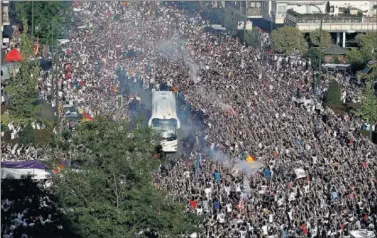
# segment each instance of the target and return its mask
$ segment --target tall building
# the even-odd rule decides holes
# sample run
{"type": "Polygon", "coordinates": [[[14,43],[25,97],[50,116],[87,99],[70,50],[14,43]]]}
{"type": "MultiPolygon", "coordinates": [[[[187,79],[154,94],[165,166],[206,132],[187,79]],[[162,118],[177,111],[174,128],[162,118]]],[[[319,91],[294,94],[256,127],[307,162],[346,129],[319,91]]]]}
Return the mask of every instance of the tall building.
{"type": "Polygon", "coordinates": [[[329,1],[329,14],[334,15],[341,15],[347,13],[352,14],[360,12],[365,16],[372,16],[377,13],[375,8],[374,10],[374,6],[377,5],[377,1],[373,1],[329,1]]]}
{"type": "Polygon", "coordinates": [[[0,24],[2,28],[1,27],[1,31],[3,31],[3,27],[6,25],[10,25],[9,14],[9,1],[1,1],[1,6],[0,4],[1,10],[2,15],[1,13],[1,15],[0,24]]]}

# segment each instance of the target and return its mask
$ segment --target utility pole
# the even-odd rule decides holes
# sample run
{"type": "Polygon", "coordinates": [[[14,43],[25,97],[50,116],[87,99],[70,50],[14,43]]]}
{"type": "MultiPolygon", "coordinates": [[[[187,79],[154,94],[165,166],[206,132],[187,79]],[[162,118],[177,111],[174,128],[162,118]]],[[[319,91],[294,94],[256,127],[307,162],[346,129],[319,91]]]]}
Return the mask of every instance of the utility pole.
{"type": "Polygon", "coordinates": [[[317,79],[314,79],[314,91],[316,94],[316,91],[320,85],[321,80],[322,68],[322,49],[321,45],[322,37],[322,33],[323,17],[323,13],[322,11],[317,5],[313,4],[298,4],[297,6],[307,5],[308,6],[312,6],[318,9],[320,13],[321,16],[320,21],[320,26],[319,31],[320,29],[319,44],[319,49],[321,53],[319,59],[319,74],[317,79]]]}
{"type": "Polygon", "coordinates": [[[34,41],[34,6],[33,2],[35,1],[32,0],[31,4],[32,6],[32,11],[31,9],[32,17],[32,38],[34,41]]]}

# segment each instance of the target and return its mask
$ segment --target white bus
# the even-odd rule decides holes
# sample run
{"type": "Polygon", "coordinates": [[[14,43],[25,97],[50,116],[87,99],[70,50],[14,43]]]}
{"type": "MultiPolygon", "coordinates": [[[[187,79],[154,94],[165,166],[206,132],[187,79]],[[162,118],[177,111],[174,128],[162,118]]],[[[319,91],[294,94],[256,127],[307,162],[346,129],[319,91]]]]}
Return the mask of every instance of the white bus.
{"type": "Polygon", "coordinates": [[[180,122],[178,118],[177,113],[176,97],[172,91],[152,91],[152,115],[148,123],[149,127],[156,130],[162,138],[161,145],[164,152],[176,152],[178,145],[178,130],[180,127],[180,122]]]}

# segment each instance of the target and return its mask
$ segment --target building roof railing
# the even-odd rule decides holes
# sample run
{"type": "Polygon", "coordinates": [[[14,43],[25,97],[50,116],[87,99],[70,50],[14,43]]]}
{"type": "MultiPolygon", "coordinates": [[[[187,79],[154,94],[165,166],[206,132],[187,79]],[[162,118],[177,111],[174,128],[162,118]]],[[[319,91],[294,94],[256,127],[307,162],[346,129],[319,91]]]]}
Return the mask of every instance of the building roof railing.
{"type": "Polygon", "coordinates": [[[338,23],[346,23],[344,24],[351,23],[377,23],[377,19],[376,17],[372,17],[356,16],[349,15],[333,16],[326,14],[320,15],[322,14],[300,14],[292,10],[288,10],[287,13],[286,18],[296,23],[316,23],[320,24],[321,20],[321,18],[324,24],[338,23]]]}
{"type": "Polygon", "coordinates": [[[365,18],[359,16],[355,16],[347,14],[347,15],[343,14],[342,16],[334,16],[326,14],[301,14],[296,12],[291,9],[290,8],[287,12],[287,18],[297,23],[320,23],[320,22],[322,18],[323,23],[359,23],[364,22],[364,19],[368,19],[369,21],[369,18],[365,18]]]}

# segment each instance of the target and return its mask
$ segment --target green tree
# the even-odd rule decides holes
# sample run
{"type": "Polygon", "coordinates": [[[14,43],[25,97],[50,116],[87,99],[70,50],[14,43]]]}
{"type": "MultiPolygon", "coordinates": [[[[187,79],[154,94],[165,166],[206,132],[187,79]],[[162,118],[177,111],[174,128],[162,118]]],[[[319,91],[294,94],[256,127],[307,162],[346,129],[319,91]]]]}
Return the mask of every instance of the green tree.
{"type": "MultiPolygon", "coordinates": [[[[374,93],[373,83],[371,82],[367,82],[366,85],[361,94],[361,104],[360,108],[354,111],[355,115],[361,117],[365,120],[367,121],[367,123],[371,124],[377,121],[377,98],[374,93]]],[[[372,140],[372,126],[370,126],[370,137],[372,140]]]]}
{"type": "Polygon", "coordinates": [[[260,47],[261,43],[260,35],[256,28],[254,28],[250,31],[245,31],[244,38],[244,40],[248,46],[252,46],[252,47],[256,48],[260,47]]]}
{"type": "Polygon", "coordinates": [[[55,35],[61,34],[62,29],[57,27],[51,27],[52,22],[53,24],[62,26],[64,22],[68,20],[71,15],[70,12],[72,10],[72,6],[70,2],[58,1],[27,1],[23,2],[15,2],[16,18],[22,19],[23,18],[27,19],[28,26],[30,31],[29,33],[34,32],[34,36],[40,38],[42,43],[46,43],[48,39],[51,34],[55,35]],[[31,28],[34,26],[34,29],[31,28]]]}
{"type": "Polygon", "coordinates": [[[246,16],[232,6],[228,6],[225,8],[224,19],[224,27],[228,30],[232,31],[236,31],[237,30],[238,22],[240,21],[244,21],[246,20],[246,16]]]}
{"type": "Polygon", "coordinates": [[[277,52],[282,53],[288,55],[292,54],[295,50],[299,50],[300,54],[305,54],[308,48],[308,44],[303,35],[300,31],[299,29],[292,27],[284,26],[284,27],[277,29],[279,30],[274,30],[272,33],[272,39],[273,49],[277,52]]]}
{"type": "Polygon", "coordinates": [[[357,35],[357,39],[359,43],[361,54],[363,57],[363,61],[366,63],[373,59],[373,54],[375,50],[376,48],[377,50],[377,41],[376,43],[377,36],[377,32],[368,32],[365,34],[361,34],[357,35]]]}
{"type": "Polygon", "coordinates": [[[24,145],[35,144],[35,131],[29,123],[21,132],[20,135],[20,143],[24,145]]]}
{"type": "Polygon", "coordinates": [[[340,103],[341,95],[341,89],[337,81],[333,79],[332,79],[329,84],[328,93],[327,91],[326,101],[328,105],[334,104],[338,104],[340,103]]]}
{"type": "Polygon", "coordinates": [[[351,66],[352,72],[356,73],[356,72],[361,70],[365,67],[366,63],[364,60],[364,58],[361,51],[356,49],[351,49],[351,50],[347,52],[346,59],[347,63],[351,64],[351,66]]]}
{"type": "Polygon", "coordinates": [[[319,67],[319,63],[321,58],[321,62],[324,62],[324,54],[317,48],[311,48],[306,52],[305,57],[311,60],[311,64],[314,70],[317,70],[319,67]]]}
{"type": "Polygon", "coordinates": [[[63,171],[62,179],[57,183],[57,193],[70,218],[81,237],[134,237],[134,234],[148,228],[155,230],[162,234],[177,238],[177,234],[192,232],[196,229],[198,222],[197,217],[184,216],[184,206],[173,202],[173,199],[164,193],[156,190],[152,184],[152,171],[158,167],[158,162],[150,157],[155,146],[151,143],[156,139],[154,134],[150,129],[138,125],[136,129],[130,130],[126,122],[121,121],[113,122],[99,116],[94,122],[86,123],[78,127],[72,137],[66,136],[72,142],[70,148],[71,160],[80,160],[82,165],[79,171],[75,171],[67,169],[63,171]]]}
{"type": "MultiPolygon", "coordinates": [[[[324,30],[322,30],[321,43],[321,49],[329,47],[332,43],[332,41],[330,33],[324,30]]],[[[317,29],[309,33],[309,37],[311,44],[315,46],[319,46],[321,32],[320,29],[317,29]]]]}
{"type": "Polygon", "coordinates": [[[56,197],[47,189],[42,186],[38,181],[34,180],[30,178],[18,179],[7,178],[1,180],[2,201],[10,200],[12,203],[2,206],[1,223],[2,221],[2,234],[6,234],[10,232],[12,228],[13,237],[21,237],[26,234],[30,237],[69,237],[74,238],[79,237],[72,232],[72,231],[70,222],[62,212],[56,197]],[[16,225],[18,222],[18,214],[23,214],[22,219],[37,219],[33,221],[34,225],[30,226],[16,225]],[[49,218],[51,222],[44,222],[49,218]]]}
{"type": "Polygon", "coordinates": [[[37,61],[30,60],[33,56],[33,42],[26,33],[28,29],[25,18],[24,20],[24,30],[20,37],[21,43],[20,41],[21,52],[23,59],[19,64],[19,72],[15,76],[11,78],[9,85],[4,89],[11,98],[11,107],[9,110],[10,114],[2,118],[8,122],[11,121],[19,122],[23,124],[27,124],[39,117],[40,107],[37,102],[38,96],[36,88],[38,78],[41,70],[37,61]]]}

